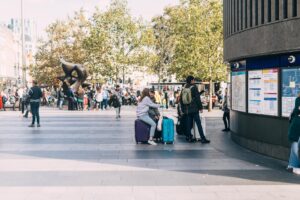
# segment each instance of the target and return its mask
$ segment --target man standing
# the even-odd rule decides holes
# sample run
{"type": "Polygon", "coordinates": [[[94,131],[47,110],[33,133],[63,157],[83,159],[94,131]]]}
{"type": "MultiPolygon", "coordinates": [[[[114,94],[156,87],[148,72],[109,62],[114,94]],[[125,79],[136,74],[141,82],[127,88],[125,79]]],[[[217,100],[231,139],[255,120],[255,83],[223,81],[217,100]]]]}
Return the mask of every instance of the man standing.
{"type": "Polygon", "coordinates": [[[37,86],[37,81],[33,81],[33,86],[29,91],[30,100],[30,104],[32,115],[32,124],[28,126],[30,127],[34,127],[35,125],[35,119],[37,119],[37,127],[40,127],[40,119],[39,112],[40,100],[43,96],[43,94],[40,88],[40,87],[37,86]]]}
{"type": "Polygon", "coordinates": [[[225,92],[225,94],[223,102],[223,120],[225,127],[226,128],[221,131],[227,132],[230,131],[230,111],[228,107],[228,90],[226,87],[225,92]]]}
{"type": "Polygon", "coordinates": [[[210,143],[210,141],[206,139],[203,130],[201,123],[199,112],[199,110],[202,114],[203,110],[203,107],[200,98],[200,94],[196,85],[195,84],[195,78],[192,76],[188,76],[186,80],[186,83],[183,89],[182,89],[180,101],[182,111],[185,116],[186,114],[186,125],[185,127],[187,128],[186,133],[187,133],[186,138],[189,142],[193,142],[193,136],[191,133],[191,127],[194,121],[195,121],[196,124],[198,128],[201,139],[200,142],[203,143],[210,143]]]}

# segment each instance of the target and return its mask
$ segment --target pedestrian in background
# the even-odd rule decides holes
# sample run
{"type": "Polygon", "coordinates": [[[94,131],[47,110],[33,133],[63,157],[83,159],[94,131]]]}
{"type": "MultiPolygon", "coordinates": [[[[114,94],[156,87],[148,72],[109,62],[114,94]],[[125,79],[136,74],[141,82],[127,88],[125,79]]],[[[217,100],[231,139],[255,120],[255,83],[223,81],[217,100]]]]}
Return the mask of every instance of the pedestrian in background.
{"type": "Polygon", "coordinates": [[[300,163],[299,156],[300,136],[300,94],[299,94],[295,101],[295,106],[292,112],[290,119],[290,124],[289,128],[288,137],[291,143],[291,148],[289,161],[288,165],[287,170],[299,175],[300,175],[300,163]]]}
{"type": "Polygon", "coordinates": [[[225,132],[231,131],[230,130],[230,111],[228,107],[228,90],[227,87],[225,90],[225,94],[223,100],[223,107],[222,105],[223,111],[223,120],[225,128],[226,129],[221,130],[225,132]]]}
{"type": "Polygon", "coordinates": [[[40,100],[43,96],[43,94],[40,87],[38,87],[37,82],[38,81],[34,81],[32,82],[33,86],[29,91],[30,100],[30,104],[32,115],[32,121],[31,125],[28,126],[30,127],[34,127],[35,125],[35,120],[37,120],[37,127],[40,127],[40,116],[39,114],[40,100]]]}
{"type": "Polygon", "coordinates": [[[121,117],[120,113],[121,113],[122,97],[122,91],[120,90],[120,86],[118,85],[116,85],[115,91],[113,93],[110,100],[111,103],[109,104],[111,105],[115,108],[116,114],[116,119],[122,118],[121,117]]]}

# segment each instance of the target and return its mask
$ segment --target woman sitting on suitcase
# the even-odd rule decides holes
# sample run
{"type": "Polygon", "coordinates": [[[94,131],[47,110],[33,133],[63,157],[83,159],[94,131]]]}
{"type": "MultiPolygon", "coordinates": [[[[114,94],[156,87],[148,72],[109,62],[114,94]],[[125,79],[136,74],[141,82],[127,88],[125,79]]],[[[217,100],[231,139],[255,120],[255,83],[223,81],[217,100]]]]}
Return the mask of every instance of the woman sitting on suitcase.
{"type": "Polygon", "coordinates": [[[137,107],[137,111],[136,111],[138,119],[142,121],[151,126],[150,133],[150,138],[148,142],[149,144],[154,145],[158,145],[153,141],[154,133],[155,135],[156,124],[150,117],[148,113],[150,107],[155,108],[159,108],[160,106],[160,104],[154,104],[150,98],[150,89],[146,88],[142,91],[142,93],[137,107]]]}

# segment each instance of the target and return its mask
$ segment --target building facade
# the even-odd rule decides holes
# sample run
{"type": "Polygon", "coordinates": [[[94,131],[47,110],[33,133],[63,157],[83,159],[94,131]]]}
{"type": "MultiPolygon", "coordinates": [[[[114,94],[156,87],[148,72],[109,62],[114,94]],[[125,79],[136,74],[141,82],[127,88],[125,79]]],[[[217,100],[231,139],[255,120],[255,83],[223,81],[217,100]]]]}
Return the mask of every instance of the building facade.
{"type": "Polygon", "coordinates": [[[13,33],[5,26],[0,26],[0,90],[1,90],[14,87],[18,85],[18,82],[20,78],[21,70],[19,64],[18,66],[18,61],[20,58],[18,54],[18,45],[15,41],[13,33]]]}
{"type": "Polygon", "coordinates": [[[294,106],[294,101],[296,97],[300,92],[300,0],[224,0],[224,59],[230,67],[231,72],[230,81],[231,126],[232,134],[232,139],[238,143],[252,150],[281,159],[288,159],[289,150],[288,131],[289,122],[288,118],[290,113],[294,106]]]}

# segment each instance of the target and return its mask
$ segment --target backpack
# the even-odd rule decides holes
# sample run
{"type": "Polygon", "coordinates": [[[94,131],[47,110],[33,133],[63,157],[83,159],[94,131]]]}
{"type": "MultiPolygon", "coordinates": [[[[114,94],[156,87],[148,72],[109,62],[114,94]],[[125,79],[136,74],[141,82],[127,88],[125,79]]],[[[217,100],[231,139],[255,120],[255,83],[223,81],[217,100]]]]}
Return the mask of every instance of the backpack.
{"type": "Polygon", "coordinates": [[[188,105],[192,103],[192,94],[191,90],[193,86],[192,86],[188,88],[183,88],[182,93],[181,91],[181,95],[182,101],[184,105],[188,105]]]}

